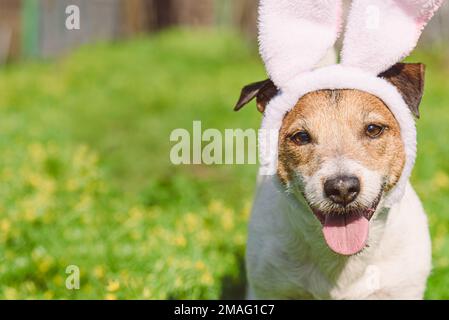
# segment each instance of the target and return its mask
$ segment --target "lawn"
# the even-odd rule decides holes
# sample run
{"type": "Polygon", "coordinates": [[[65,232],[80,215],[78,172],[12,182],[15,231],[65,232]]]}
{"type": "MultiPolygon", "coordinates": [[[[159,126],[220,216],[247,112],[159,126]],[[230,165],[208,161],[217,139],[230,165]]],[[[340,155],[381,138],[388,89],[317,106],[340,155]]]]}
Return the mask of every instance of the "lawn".
{"type": "MultiPolygon", "coordinates": [[[[138,298],[152,299],[181,298],[238,298],[243,296],[244,280],[243,259],[247,222],[255,183],[256,165],[226,166],[172,165],[169,158],[171,130],[178,128],[191,129],[193,120],[201,120],[203,128],[257,128],[260,118],[253,105],[237,114],[231,111],[242,85],[266,77],[255,49],[231,33],[175,30],[152,37],[144,37],[124,42],[86,46],[56,61],[26,62],[3,66],[0,73],[0,298],[76,299],[85,298],[105,299],[138,298]],[[77,266],[81,272],[79,290],[67,290],[67,266],[77,266]]],[[[444,49],[417,52],[412,60],[424,60],[428,65],[427,92],[422,105],[422,118],[418,121],[419,139],[419,155],[412,180],[423,200],[430,219],[434,251],[434,269],[427,291],[427,298],[449,298],[449,187],[449,87],[449,56],[444,49]]]]}

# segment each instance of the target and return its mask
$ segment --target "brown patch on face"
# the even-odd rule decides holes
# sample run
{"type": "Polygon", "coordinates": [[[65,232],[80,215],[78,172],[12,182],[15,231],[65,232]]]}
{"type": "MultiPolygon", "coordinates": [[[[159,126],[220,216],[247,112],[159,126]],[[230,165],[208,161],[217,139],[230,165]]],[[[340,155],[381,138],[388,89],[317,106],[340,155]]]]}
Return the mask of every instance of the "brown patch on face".
{"type": "Polygon", "coordinates": [[[279,135],[279,150],[278,175],[284,184],[293,180],[296,172],[300,172],[304,176],[311,176],[319,170],[325,160],[340,156],[356,161],[371,170],[379,172],[385,179],[385,191],[389,190],[398,182],[405,163],[405,152],[401,137],[399,125],[393,115],[380,99],[370,94],[357,90],[320,90],[308,94],[301,98],[296,105],[285,117],[279,135]],[[378,137],[372,138],[367,135],[367,127],[372,124],[386,128],[378,137]],[[291,137],[299,132],[308,132],[311,142],[300,145],[291,137]]]}

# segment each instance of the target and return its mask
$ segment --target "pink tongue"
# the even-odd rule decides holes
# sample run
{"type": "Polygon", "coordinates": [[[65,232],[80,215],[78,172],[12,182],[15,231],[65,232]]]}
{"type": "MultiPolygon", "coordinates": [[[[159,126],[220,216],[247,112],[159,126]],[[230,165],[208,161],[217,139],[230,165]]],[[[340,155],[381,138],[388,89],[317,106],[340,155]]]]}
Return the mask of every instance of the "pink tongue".
{"type": "Polygon", "coordinates": [[[329,247],[336,253],[344,255],[352,255],[358,253],[365,247],[368,236],[369,222],[362,214],[351,214],[347,215],[341,214],[326,214],[323,230],[324,237],[329,247]]]}

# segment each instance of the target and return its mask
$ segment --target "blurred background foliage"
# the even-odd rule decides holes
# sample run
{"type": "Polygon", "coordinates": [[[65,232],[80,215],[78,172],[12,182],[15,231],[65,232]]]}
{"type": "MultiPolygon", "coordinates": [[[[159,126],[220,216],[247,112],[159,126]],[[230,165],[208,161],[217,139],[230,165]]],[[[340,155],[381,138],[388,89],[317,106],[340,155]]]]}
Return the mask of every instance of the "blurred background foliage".
{"type": "MultiPolygon", "coordinates": [[[[48,52],[42,41],[45,26],[34,40],[24,40],[20,31],[18,50],[9,51],[0,72],[0,298],[70,299],[75,298],[112,299],[243,298],[245,285],[243,261],[247,224],[255,183],[256,165],[208,166],[203,165],[173,166],[169,159],[171,130],[186,127],[190,132],[193,120],[201,120],[203,128],[258,128],[260,117],[254,105],[236,114],[231,110],[243,85],[266,77],[253,40],[255,33],[237,23],[242,20],[254,27],[254,1],[242,1],[249,7],[242,11],[230,3],[214,1],[167,1],[172,7],[149,7],[159,1],[133,1],[134,6],[148,4],[147,16],[131,27],[117,28],[119,36],[104,33],[94,37],[89,34],[99,29],[92,27],[76,40],[65,40],[48,52]],[[81,272],[80,290],[68,290],[65,285],[68,265],[77,265],[81,272]],[[182,7],[181,3],[193,10],[205,10],[205,18],[193,18],[201,15],[182,7]]],[[[413,176],[413,182],[429,215],[433,242],[434,266],[426,296],[431,299],[449,298],[449,154],[449,81],[449,50],[438,32],[432,31],[409,60],[427,63],[426,93],[421,108],[422,117],[418,122],[419,155],[413,176]]],[[[42,19],[44,6],[51,4],[57,15],[60,2],[41,0],[24,9],[25,1],[0,0],[0,4],[20,4],[21,17],[32,17],[26,24],[42,19]],[[33,16],[33,10],[38,10],[39,16],[33,16]]],[[[141,10],[120,7],[114,17],[136,14],[141,10]]],[[[114,3],[124,5],[119,0],[90,2],[99,6],[114,3]]],[[[81,7],[88,2],[77,0],[81,7]]]]}

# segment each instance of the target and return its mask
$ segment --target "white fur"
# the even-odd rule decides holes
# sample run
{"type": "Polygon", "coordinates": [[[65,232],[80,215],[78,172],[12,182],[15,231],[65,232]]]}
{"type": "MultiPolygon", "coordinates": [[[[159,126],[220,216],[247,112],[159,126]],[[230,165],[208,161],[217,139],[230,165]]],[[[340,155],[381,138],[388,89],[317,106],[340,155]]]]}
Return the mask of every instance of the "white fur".
{"type": "Polygon", "coordinates": [[[426,280],[431,268],[431,245],[428,230],[427,220],[420,202],[411,186],[407,184],[404,197],[389,209],[380,204],[370,224],[369,247],[356,256],[346,257],[335,254],[327,246],[322,236],[321,225],[309,208],[305,200],[298,193],[292,194],[285,193],[276,176],[261,176],[250,223],[246,259],[249,284],[249,299],[300,299],[304,298],[321,299],[421,299],[425,290],[426,280]]]}
{"type": "MultiPolygon", "coordinates": [[[[360,206],[368,208],[373,204],[380,193],[383,183],[382,174],[368,169],[355,161],[346,158],[341,156],[337,156],[323,162],[319,170],[309,177],[297,172],[297,178],[301,183],[301,188],[304,192],[308,205],[323,211],[335,211],[341,209],[323,195],[323,181],[331,177],[340,176],[356,176],[360,181],[362,187],[356,199],[350,206],[360,206]]],[[[294,192],[293,188],[297,186],[292,185],[287,188],[294,192]]]]}

